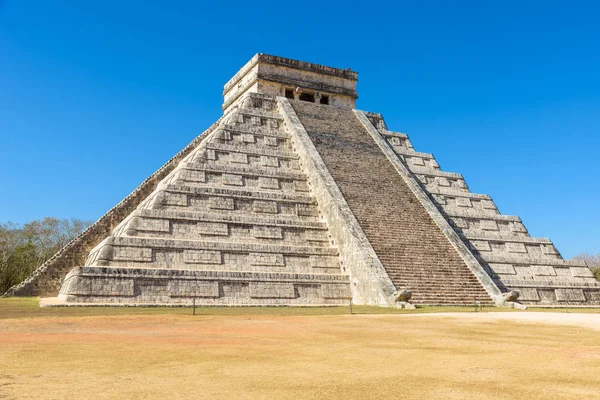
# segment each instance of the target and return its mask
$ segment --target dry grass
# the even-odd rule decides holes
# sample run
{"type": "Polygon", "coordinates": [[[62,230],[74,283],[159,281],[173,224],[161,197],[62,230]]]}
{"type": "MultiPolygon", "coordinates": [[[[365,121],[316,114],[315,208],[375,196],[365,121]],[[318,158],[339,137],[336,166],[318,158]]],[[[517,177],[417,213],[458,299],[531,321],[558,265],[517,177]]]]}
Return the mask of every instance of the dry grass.
{"type": "Polygon", "coordinates": [[[319,399],[327,398],[486,399],[598,398],[600,391],[600,332],[579,327],[491,321],[474,315],[464,319],[456,315],[348,315],[337,309],[201,309],[214,315],[191,316],[189,309],[58,309],[35,312],[31,306],[9,298],[0,303],[0,399],[142,399],[155,398],[184,399],[212,398],[319,399]],[[29,313],[27,318],[16,317],[29,313]]]}

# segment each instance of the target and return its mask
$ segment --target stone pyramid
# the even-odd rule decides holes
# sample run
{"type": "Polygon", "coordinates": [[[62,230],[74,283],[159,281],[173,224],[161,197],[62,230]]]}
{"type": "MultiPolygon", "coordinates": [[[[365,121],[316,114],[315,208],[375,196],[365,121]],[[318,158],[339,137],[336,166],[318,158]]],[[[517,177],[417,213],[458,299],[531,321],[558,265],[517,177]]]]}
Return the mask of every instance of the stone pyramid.
{"type": "Polygon", "coordinates": [[[382,115],[356,110],[356,72],[257,53],[225,86],[224,116],[140,186],[135,191],[8,294],[54,296],[68,304],[111,304],[166,305],[170,304],[328,306],[354,304],[387,306],[495,304],[499,306],[546,305],[600,305],[600,285],[584,262],[564,260],[549,239],[531,238],[519,217],[502,215],[489,195],[471,193],[461,174],[442,171],[433,155],[415,151],[407,135],[388,130],[382,115]]]}

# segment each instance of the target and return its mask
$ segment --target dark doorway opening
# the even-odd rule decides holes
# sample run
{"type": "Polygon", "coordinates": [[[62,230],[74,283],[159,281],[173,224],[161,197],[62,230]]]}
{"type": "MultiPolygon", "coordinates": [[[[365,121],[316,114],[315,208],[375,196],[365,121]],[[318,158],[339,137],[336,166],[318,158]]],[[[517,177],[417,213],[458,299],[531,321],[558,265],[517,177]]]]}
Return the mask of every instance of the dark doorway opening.
{"type": "Polygon", "coordinates": [[[315,99],[314,94],[305,93],[301,93],[299,99],[303,101],[314,102],[315,99]]]}

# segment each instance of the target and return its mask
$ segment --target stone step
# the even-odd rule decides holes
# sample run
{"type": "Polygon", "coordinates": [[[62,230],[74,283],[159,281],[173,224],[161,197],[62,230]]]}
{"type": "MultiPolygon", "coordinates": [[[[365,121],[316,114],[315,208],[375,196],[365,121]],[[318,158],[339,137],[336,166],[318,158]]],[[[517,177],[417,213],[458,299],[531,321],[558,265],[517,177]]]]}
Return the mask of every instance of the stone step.
{"type": "MultiPolygon", "coordinates": [[[[290,150],[287,151],[283,150],[261,147],[255,144],[245,143],[238,143],[232,144],[224,142],[215,142],[213,141],[207,144],[206,149],[210,150],[233,153],[242,153],[248,155],[261,156],[274,157],[284,159],[298,160],[298,156],[290,150]]],[[[207,155],[208,160],[212,158],[207,155]]]]}
{"type": "Polygon", "coordinates": [[[109,267],[81,267],[73,270],[66,277],[59,296],[63,300],[72,303],[126,303],[147,305],[154,304],[187,304],[225,306],[237,305],[272,306],[280,305],[295,306],[324,306],[347,305],[351,297],[348,278],[342,275],[320,274],[293,274],[278,272],[206,271],[164,269],[109,267]]]}
{"type": "Polygon", "coordinates": [[[441,177],[445,178],[454,179],[464,180],[463,176],[459,173],[447,172],[431,168],[419,168],[412,166],[410,167],[412,173],[426,176],[431,177],[441,177]]]}
{"type": "Polygon", "coordinates": [[[222,219],[216,218],[210,214],[205,215],[198,219],[157,218],[156,216],[145,216],[137,211],[113,232],[113,236],[134,236],[138,237],[182,239],[189,238],[196,240],[273,244],[291,244],[307,246],[329,247],[329,241],[328,232],[323,223],[319,226],[293,226],[289,224],[269,225],[267,221],[250,217],[234,218],[230,215],[222,215],[222,219]]]}
{"type": "Polygon", "coordinates": [[[384,130],[378,129],[378,130],[383,136],[388,137],[398,137],[404,139],[409,139],[408,135],[406,133],[390,131],[388,130],[384,130]]]}
{"type": "Polygon", "coordinates": [[[290,218],[266,216],[240,215],[208,213],[188,211],[178,211],[151,209],[137,209],[131,215],[131,217],[140,216],[140,217],[172,220],[199,221],[227,223],[249,225],[258,225],[287,227],[309,229],[322,230],[326,231],[327,229],[325,222],[319,221],[315,222],[311,221],[305,221],[294,218],[290,218]]]}
{"type": "Polygon", "coordinates": [[[539,258],[531,257],[525,254],[506,255],[486,254],[481,256],[482,260],[489,263],[525,265],[538,265],[543,266],[584,267],[588,268],[585,262],[577,260],[568,260],[557,258],[539,258]]]}
{"type": "Polygon", "coordinates": [[[204,195],[246,199],[271,201],[308,204],[314,205],[316,202],[313,196],[308,195],[284,193],[277,193],[254,190],[253,191],[216,187],[205,186],[201,187],[196,187],[181,185],[168,185],[165,189],[165,191],[172,193],[191,195],[204,195]]]}
{"type": "Polygon", "coordinates": [[[271,119],[279,121],[283,121],[283,118],[278,112],[268,111],[256,108],[240,108],[237,112],[242,115],[250,117],[257,117],[271,119]]]}
{"type": "Polygon", "coordinates": [[[144,249],[191,250],[207,250],[237,252],[275,253],[280,254],[305,255],[338,256],[338,249],[330,247],[297,246],[273,244],[233,243],[210,241],[201,241],[177,239],[165,238],[143,238],[120,236],[122,237],[111,237],[104,240],[97,248],[109,245],[116,247],[127,247],[144,249]]]}
{"type": "Polygon", "coordinates": [[[396,153],[403,156],[414,157],[418,157],[423,159],[430,160],[435,159],[434,155],[430,153],[426,153],[414,151],[414,150],[392,145],[393,148],[396,153]]]}
{"type": "Polygon", "coordinates": [[[499,221],[518,222],[522,222],[520,217],[516,216],[499,214],[500,213],[484,212],[477,210],[463,209],[453,208],[449,209],[447,208],[443,208],[443,213],[450,217],[464,218],[467,219],[488,220],[499,221]]]}
{"type": "Polygon", "coordinates": [[[472,193],[471,191],[458,190],[454,188],[441,186],[437,186],[435,187],[431,187],[428,191],[429,194],[437,194],[446,196],[461,197],[479,200],[493,200],[489,195],[485,194],[472,193]]]}
{"type": "Polygon", "coordinates": [[[493,232],[485,231],[487,232],[469,232],[458,235],[464,240],[472,240],[492,242],[507,242],[512,243],[535,244],[541,244],[552,245],[552,241],[547,238],[536,238],[528,236],[523,236],[509,235],[493,232]]]}
{"type": "Polygon", "coordinates": [[[193,162],[187,163],[181,168],[187,170],[208,172],[213,173],[227,173],[251,176],[264,177],[279,179],[286,179],[298,181],[307,181],[306,175],[296,170],[286,170],[280,167],[269,167],[253,165],[233,165],[230,163],[226,164],[211,160],[206,160],[202,162],[193,162]]]}
{"type": "Polygon", "coordinates": [[[250,134],[260,136],[267,136],[274,137],[285,140],[290,140],[290,135],[285,130],[281,129],[270,129],[266,127],[262,126],[250,125],[251,126],[226,124],[221,127],[222,130],[235,134],[250,134]]]}
{"type": "Polygon", "coordinates": [[[552,277],[555,279],[541,282],[515,279],[503,279],[502,281],[508,286],[512,288],[522,287],[527,288],[554,288],[587,289],[593,289],[600,288],[600,282],[592,280],[591,281],[587,281],[559,280],[558,277],[552,277]]]}

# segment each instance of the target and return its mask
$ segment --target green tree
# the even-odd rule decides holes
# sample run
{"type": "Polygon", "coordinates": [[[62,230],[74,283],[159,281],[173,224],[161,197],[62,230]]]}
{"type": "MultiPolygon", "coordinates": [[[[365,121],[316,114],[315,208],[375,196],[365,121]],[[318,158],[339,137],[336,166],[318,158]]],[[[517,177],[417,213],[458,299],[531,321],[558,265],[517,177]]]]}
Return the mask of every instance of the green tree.
{"type": "Polygon", "coordinates": [[[22,226],[12,223],[0,223],[0,294],[27,278],[33,271],[89,226],[90,222],[77,219],[59,219],[48,217],[41,220],[35,220],[22,226]]]}

